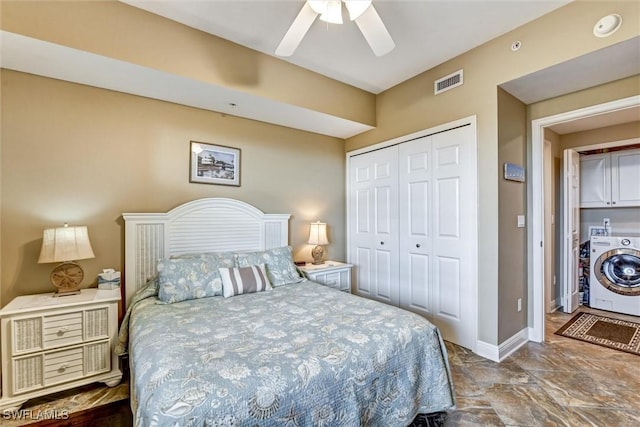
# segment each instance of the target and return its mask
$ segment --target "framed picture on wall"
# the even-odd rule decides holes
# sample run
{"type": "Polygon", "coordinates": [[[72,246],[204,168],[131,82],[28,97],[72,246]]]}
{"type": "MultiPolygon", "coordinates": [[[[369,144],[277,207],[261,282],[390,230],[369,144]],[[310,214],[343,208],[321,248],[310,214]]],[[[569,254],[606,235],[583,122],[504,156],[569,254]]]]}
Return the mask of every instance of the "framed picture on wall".
{"type": "Polygon", "coordinates": [[[240,149],[230,147],[199,142],[195,141],[190,141],[190,182],[195,183],[215,184],[222,185],[240,186],[240,149]]]}

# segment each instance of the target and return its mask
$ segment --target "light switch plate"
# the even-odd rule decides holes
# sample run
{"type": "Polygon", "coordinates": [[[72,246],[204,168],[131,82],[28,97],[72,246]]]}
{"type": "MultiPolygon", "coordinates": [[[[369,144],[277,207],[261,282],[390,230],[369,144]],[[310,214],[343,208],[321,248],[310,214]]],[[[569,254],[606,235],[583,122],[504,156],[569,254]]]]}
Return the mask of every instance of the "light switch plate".
{"type": "Polygon", "coordinates": [[[525,216],[523,215],[518,215],[517,218],[517,227],[520,228],[524,228],[525,226],[525,216]]]}

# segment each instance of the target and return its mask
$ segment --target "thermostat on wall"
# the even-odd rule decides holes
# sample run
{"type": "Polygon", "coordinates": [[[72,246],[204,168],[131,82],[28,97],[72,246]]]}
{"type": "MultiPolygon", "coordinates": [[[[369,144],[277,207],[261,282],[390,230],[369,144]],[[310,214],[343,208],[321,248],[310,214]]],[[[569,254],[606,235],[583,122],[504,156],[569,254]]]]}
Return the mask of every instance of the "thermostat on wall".
{"type": "Polygon", "coordinates": [[[509,163],[504,163],[504,179],[509,180],[520,182],[525,182],[525,169],[521,166],[515,164],[509,163]]]}

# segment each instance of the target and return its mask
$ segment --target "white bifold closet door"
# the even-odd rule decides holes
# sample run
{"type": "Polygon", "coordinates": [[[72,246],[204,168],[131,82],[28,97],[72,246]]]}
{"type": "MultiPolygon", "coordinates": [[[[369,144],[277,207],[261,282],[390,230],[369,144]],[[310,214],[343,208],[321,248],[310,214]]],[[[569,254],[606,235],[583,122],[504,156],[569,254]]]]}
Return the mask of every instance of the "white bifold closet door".
{"type": "Polygon", "coordinates": [[[399,297],[398,278],[399,269],[398,262],[398,226],[398,150],[395,146],[352,157],[350,165],[350,222],[351,226],[350,245],[351,262],[357,266],[356,294],[398,306],[399,297]]]}
{"type": "Polygon", "coordinates": [[[352,157],[350,161],[350,235],[349,254],[356,271],[355,290],[356,294],[393,304],[422,315],[437,325],[447,340],[471,349],[475,349],[475,289],[477,269],[475,259],[477,180],[475,173],[475,136],[472,126],[465,126],[352,157]]]}

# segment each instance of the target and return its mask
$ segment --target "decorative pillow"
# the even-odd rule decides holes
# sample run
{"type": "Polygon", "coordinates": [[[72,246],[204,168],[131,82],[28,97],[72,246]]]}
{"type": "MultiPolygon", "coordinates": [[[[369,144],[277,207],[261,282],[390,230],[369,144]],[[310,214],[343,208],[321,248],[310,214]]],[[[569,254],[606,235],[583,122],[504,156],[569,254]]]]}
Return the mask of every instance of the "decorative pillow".
{"type": "Polygon", "coordinates": [[[271,285],[268,279],[264,264],[246,267],[226,268],[220,268],[219,271],[222,279],[223,287],[223,296],[226,298],[237,295],[251,293],[266,291],[272,289],[271,285]]]}
{"type": "Polygon", "coordinates": [[[217,254],[206,254],[161,260],[157,263],[158,279],[158,298],[165,303],[173,303],[188,300],[222,295],[222,280],[218,269],[222,267],[235,267],[235,259],[231,253],[221,253],[217,254]]]}
{"type": "Polygon", "coordinates": [[[275,287],[287,284],[301,282],[306,280],[300,276],[294,264],[292,256],[292,248],[288,246],[263,251],[248,253],[235,253],[237,265],[240,267],[245,267],[255,265],[265,264],[268,278],[274,288],[275,287]]]}

